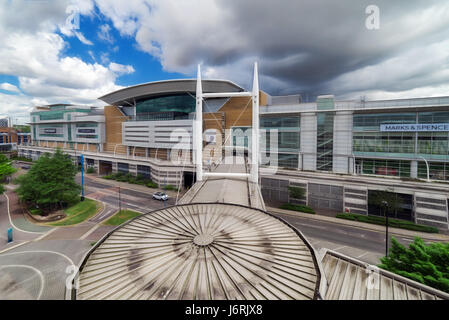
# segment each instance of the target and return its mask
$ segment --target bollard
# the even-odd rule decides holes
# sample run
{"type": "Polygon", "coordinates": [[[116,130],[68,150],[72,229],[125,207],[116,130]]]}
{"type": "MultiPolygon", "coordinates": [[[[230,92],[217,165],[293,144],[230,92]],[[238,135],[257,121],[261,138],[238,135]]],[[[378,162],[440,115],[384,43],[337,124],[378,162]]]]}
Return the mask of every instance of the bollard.
{"type": "Polygon", "coordinates": [[[8,243],[13,242],[13,229],[11,228],[9,228],[7,232],[8,236],[8,243]]]}

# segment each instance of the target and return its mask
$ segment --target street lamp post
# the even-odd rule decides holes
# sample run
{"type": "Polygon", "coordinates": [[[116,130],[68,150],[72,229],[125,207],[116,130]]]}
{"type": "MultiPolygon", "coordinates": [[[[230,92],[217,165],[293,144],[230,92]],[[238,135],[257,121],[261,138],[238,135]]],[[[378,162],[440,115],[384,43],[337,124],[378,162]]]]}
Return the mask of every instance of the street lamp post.
{"type": "Polygon", "coordinates": [[[121,212],[121,197],[120,186],[118,187],[118,191],[119,205],[119,212],[121,212]]]}
{"type": "Polygon", "coordinates": [[[84,201],[84,188],[83,173],[84,169],[83,171],[84,163],[84,156],[82,155],[80,156],[81,166],[81,182],[82,188],[81,201],[84,201]]]}
{"type": "Polygon", "coordinates": [[[388,231],[388,224],[389,224],[388,220],[388,216],[387,212],[388,202],[386,201],[382,201],[382,204],[384,208],[384,214],[386,221],[386,254],[384,255],[388,256],[388,244],[389,240],[388,231]]]}
{"type": "Polygon", "coordinates": [[[430,182],[429,171],[429,167],[428,162],[425,158],[421,156],[420,158],[424,160],[426,165],[427,171],[427,182],[430,182]]]}

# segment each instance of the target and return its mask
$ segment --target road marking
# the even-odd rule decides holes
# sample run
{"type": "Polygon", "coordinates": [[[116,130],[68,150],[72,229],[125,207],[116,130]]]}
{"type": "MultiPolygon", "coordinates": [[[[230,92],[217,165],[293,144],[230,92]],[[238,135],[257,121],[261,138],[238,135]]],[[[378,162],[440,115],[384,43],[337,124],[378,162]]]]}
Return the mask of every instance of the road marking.
{"type": "Polygon", "coordinates": [[[47,232],[43,234],[39,237],[33,240],[33,242],[39,241],[44,238],[58,229],[58,227],[55,227],[53,228],[47,232]]]}
{"type": "Polygon", "coordinates": [[[370,253],[368,252],[366,252],[356,257],[358,259],[370,253]]]}
{"type": "Polygon", "coordinates": [[[19,228],[14,225],[11,218],[9,206],[9,198],[6,193],[3,193],[5,196],[7,200],[7,208],[8,216],[11,226],[15,229],[22,232],[27,233],[37,234],[41,234],[44,232],[36,232],[26,231],[19,228]]]}
{"type": "MultiPolygon", "coordinates": [[[[36,300],[40,300],[41,296],[42,296],[45,283],[45,280],[43,275],[41,271],[36,268],[29,265],[3,265],[5,266],[0,266],[0,269],[4,268],[13,267],[17,268],[18,267],[29,268],[36,272],[40,278],[41,283],[40,290],[38,296],[36,300]]],[[[25,279],[27,280],[31,279],[29,278],[30,279],[25,279]]]]}
{"type": "Polygon", "coordinates": [[[327,230],[328,228],[323,226],[319,226],[311,224],[302,223],[298,222],[294,222],[293,224],[298,226],[298,225],[300,226],[304,226],[313,228],[327,230]]]}
{"type": "Polygon", "coordinates": [[[70,258],[64,254],[63,254],[59,252],[47,250],[36,250],[34,251],[27,251],[15,252],[3,254],[0,256],[12,255],[16,254],[29,253],[34,253],[38,252],[43,253],[53,253],[61,256],[68,260],[72,265],[76,266],[70,258]]]}
{"type": "Polygon", "coordinates": [[[4,254],[3,253],[18,247],[30,242],[31,241],[26,241],[19,243],[11,247],[5,249],[1,251],[0,250],[0,254],[4,254]]]}
{"type": "Polygon", "coordinates": [[[98,229],[99,226],[100,228],[100,223],[98,223],[98,224],[94,226],[94,227],[90,229],[78,239],[83,240],[86,238],[97,229],[98,229]]]}
{"type": "Polygon", "coordinates": [[[347,247],[348,246],[343,246],[339,247],[332,250],[337,251],[347,247]]]}

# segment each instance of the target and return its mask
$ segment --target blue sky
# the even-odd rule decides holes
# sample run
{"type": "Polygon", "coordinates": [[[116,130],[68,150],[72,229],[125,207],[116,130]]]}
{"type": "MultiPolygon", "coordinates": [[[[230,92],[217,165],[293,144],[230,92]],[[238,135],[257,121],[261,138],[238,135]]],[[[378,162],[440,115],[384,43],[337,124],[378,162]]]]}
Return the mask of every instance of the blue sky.
{"type": "Polygon", "coordinates": [[[228,79],[248,89],[251,85],[253,62],[258,61],[260,88],[272,95],[299,94],[312,100],[319,94],[334,94],[337,99],[359,99],[363,96],[367,100],[440,96],[449,96],[449,2],[437,0],[408,0],[406,6],[392,0],[376,0],[377,16],[367,9],[372,5],[372,0],[277,0],[46,0],[0,0],[0,117],[10,116],[22,123],[28,121],[30,112],[34,106],[57,103],[67,103],[104,106],[98,97],[124,87],[159,80],[195,77],[197,63],[202,65],[203,79],[228,79]],[[75,16],[80,18],[79,28],[71,26],[75,16]],[[377,21],[376,28],[368,27],[373,18],[377,21]]]}
{"type": "Polygon", "coordinates": [[[123,86],[129,86],[141,83],[168,79],[187,78],[186,74],[166,72],[162,70],[162,66],[158,60],[149,54],[138,49],[135,38],[127,36],[121,36],[119,32],[114,28],[110,27],[109,33],[114,42],[110,43],[99,38],[97,34],[100,26],[105,25],[111,26],[111,20],[99,13],[97,7],[96,14],[90,17],[86,16],[80,16],[80,30],[86,38],[94,44],[88,46],[75,37],[64,37],[68,44],[68,47],[63,54],[80,57],[83,60],[92,63],[103,63],[101,57],[106,54],[108,61],[113,61],[119,64],[134,66],[135,72],[123,75],[117,79],[116,84],[123,86]]]}

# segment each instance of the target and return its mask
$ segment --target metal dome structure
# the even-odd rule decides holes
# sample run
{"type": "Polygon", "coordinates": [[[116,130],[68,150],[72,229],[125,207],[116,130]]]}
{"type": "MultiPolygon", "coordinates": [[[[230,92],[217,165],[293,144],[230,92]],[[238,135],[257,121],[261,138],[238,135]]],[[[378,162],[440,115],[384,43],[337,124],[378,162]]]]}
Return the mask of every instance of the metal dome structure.
{"type": "Polygon", "coordinates": [[[120,226],[104,237],[86,256],[81,266],[78,276],[79,289],[72,289],[72,299],[180,299],[184,300],[199,299],[299,299],[319,299],[320,273],[312,247],[298,231],[282,220],[261,210],[234,204],[207,203],[178,205],[142,215],[120,226]]]}

